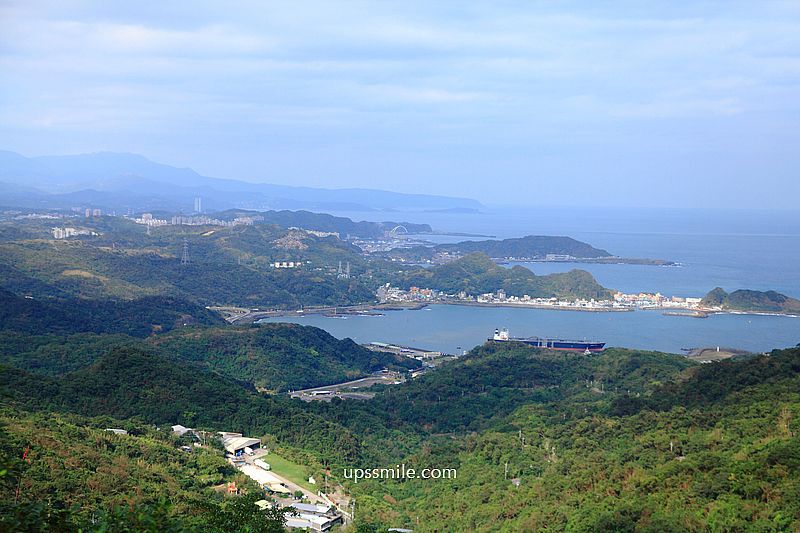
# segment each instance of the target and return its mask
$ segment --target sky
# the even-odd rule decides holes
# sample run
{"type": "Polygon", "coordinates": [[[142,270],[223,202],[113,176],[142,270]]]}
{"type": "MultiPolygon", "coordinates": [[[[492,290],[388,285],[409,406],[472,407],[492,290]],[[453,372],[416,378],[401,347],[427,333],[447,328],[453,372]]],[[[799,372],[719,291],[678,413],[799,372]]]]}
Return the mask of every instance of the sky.
{"type": "Polygon", "coordinates": [[[490,203],[578,206],[796,208],[800,190],[800,1],[619,1],[431,1],[151,2],[0,0],[0,148],[29,156],[110,151],[139,153],[159,162],[192,168],[205,175],[271,183],[328,187],[368,187],[399,191],[464,196],[490,203]]]}

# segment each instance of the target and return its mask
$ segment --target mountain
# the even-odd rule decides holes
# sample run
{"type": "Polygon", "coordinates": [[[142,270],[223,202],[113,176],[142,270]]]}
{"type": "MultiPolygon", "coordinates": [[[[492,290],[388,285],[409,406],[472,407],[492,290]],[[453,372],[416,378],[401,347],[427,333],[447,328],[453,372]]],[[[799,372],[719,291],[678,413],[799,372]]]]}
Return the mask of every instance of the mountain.
{"type": "Polygon", "coordinates": [[[588,271],[574,269],[568,272],[538,276],[525,267],[517,266],[509,269],[497,264],[487,255],[481,252],[474,252],[449,263],[429,268],[420,268],[406,272],[396,278],[394,282],[403,288],[414,286],[439,290],[452,294],[464,291],[472,295],[488,293],[503,289],[508,295],[519,296],[528,295],[532,297],[556,297],[605,299],[610,297],[610,291],[601,286],[588,271]]]}
{"type": "Polygon", "coordinates": [[[64,532],[134,531],[168,533],[199,531],[210,533],[251,532],[285,532],[284,521],[271,512],[265,513],[253,504],[261,497],[256,491],[245,497],[221,500],[214,487],[234,479],[237,472],[224,458],[219,450],[209,447],[194,447],[188,452],[178,447],[192,442],[140,423],[112,419],[108,417],[90,418],[49,413],[45,416],[4,409],[0,417],[0,531],[33,532],[53,531],[64,532]],[[107,427],[127,429],[127,436],[105,431],[107,427]]]}
{"type": "Polygon", "coordinates": [[[390,259],[409,261],[430,261],[436,256],[442,254],[453,256],[464,255],[477,252],[485,254],[494,259],[507,260],[515,259],[542,260],[552,254],[587,260],[596,260],[609,259],[613,257],[608,251],[596,248],[587,243],[566,236],[556,236],[531,235],[523,237],[498,240],[463,241],[456,243],[439,244],[434,246],[417,246],[409,248],[397,248],[381,254],[390,259]]]}
{"type": "Polygon", "coordinates": [[[14,152],[0,151],[0,192],[4,193],[3,205],[26,207],[71,207],[77,204],[87,204],[108,209],[141,211],[157,209],[192,210],[195,196],[203,197],[203,207],[208,210],[222,210],[232,208],[267,209],[373,210],[479,209],[482,205],[475,200],[422,194],[409,194],[369,189],[329,189],[253,183],[202,176],[190,168],[178,168],[154,162],[135,154],[103,152],[99,153],[61,156],[45,156],[28,158],[14,152]]]}
{"type": "Polygon", "coordinates": [[[435,250],[439,252],[463,253],[482,252],[493,258],[515,258],[542,259],[549,254],[565,255],[577,258],[598,258],[612,256],[605,250],[595,248],[588,244],[569,237],[559,236],[530,236],[500,240],[466,241],[454,244],[444,244],[436,246],[435,250]]]}
{"type": "Polygon", "coordinates": [[[800,526],[800,441],[797,437],[796,414],[800,408],[800,349],[781,350],[748,360],[696,365],[677,355],[614,349],[590,358],[521,346],[488,344],[416,380],[381,392],[371,402],[323,406],[327,414],[338,418],[364,438],[368,431],[376,439],[394,443],[398,432],[427,434],[424,444],[399,460],[409,468],[454,469],[457,475],[437,480],[409,479],[364,482],[348,486],[361,506],[362,515],[381,527],[403,527],[421,531],[624,531],[628,532],[729,531],[797,531],[800,526]]]}
{"type": "Polygon", "coordinates": [[[294,227],[317,231],[338,233],[342,239],[349,237],[374,238],[382,237],[396,227],[402,226],[410,233],[421,234],[433,232],[431,225],[418,223],[386,221],[382,222],[354,221],[349,218],[336,216],[324,213],[315,213],[303,210],[295,211],[286,210],[261,212],[242,210],[229,210],[214,214],[215,218],[230,220],[236,217],[249,217],[258,216],[262,217],[264,223],[275,224],[285,228],[294,227]]]}
{"type": "Polygon", "coordinates": [[[363,284],[361,275],[370,268],[354,246],[333,237],[321,237],[295,230],[286,230],[270,224],[230,227],[188,226],[163,226],[148,235],[145,227],[120,217],[96,217],[88,220],[78,219],[79,225],[101,234],[90,238],[53,240],[46,229],[53,221],[45,221],[40,239],[0,241],[0,286],[17,294],[41,298],[47,296],[75,296],[92,299],[107,298],[133,300],[148,296],[170,296],[206,305],[240,305],[296,308],[302,305],[341,305],[371,301],[375,290],[363,284]],[[336,274],[339,261],[351,264],[353,277],[341,280],[336,274]],[[273,266],[274,261],[293,261],[302,264],[302,268],[278,269],[273,266]],[[189,246],[189,264],[181,264],[183,242],[189,246]]]}
{"type": "Polygon", "coordinates": [[[732,310],[758,312],[789,313],[800,313],[800,300],[795,299],[774,291],[760,291],[741,289],[728,294],[723,288],[717,287],[708,293],[702,300],[701,305],[708,307],[720,307],[726,310],[732,310]]]}
{"type": "Polygon", "coordinates": [[[338,339],[321,329],[293,324],[273,323],[244,329],[231,327],[195,329],[174,332],[170,334],[151,338],[150,342],[169,358],[180,362],[199,363],[218,373],[253,384],[257,387],[281,392],[328,385],[358,378],[386,367],[402,370],[421,367],[417,360],[384,352],[374,352],[359,345],[350,339],[338,339]]]}
{"type": "Polygon", "coordinates": [[[41,299],[23,298],[0,287],[0,330],[10,330],[30,334],[35,334],[44,332],[66,334],[83,332],[104,333],[122,333],[143,338],[154,332],[168,331],[176,327],[191,325],[217,325],[224,322],[221,318],[205,308],[178,298],[159,296],[154,296],[123,302],[104,300],[91,300],[75,298],[45,298],[41,299]]]}
{"type": "Polygon", "coordinates": [[[220,375],[193,364],[179,364],[138,347],[122,346],[110,350],[88,367],[55,377],[0,365],[0,404],[28,411],[48,411],[74,413],[84,416],[108,416],[120,419],[133,418],[155,424],[181,424],[192,427],[228,428],[251,435],[272,434],[286,444],[303,447],[318,454],[341,460],[354,459],[361,453],[361,447],[355,436],[337,424],[305,411],[303,406],[284,397],[258,395],[250,385],[220,375]]]}

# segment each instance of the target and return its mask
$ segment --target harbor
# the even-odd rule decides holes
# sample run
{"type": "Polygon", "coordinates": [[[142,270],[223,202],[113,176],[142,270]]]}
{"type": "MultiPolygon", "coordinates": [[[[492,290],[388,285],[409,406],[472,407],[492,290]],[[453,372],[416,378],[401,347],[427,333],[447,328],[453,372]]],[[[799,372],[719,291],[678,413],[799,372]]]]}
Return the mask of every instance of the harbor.
{"type": "Polygon", "coordinates": [[[481,307],[450,305],[429,305],[420,311],[386,311],[382,317],[351,316],[346,320],[330,320],[318,315],[267,318],[264,322],[291,322],[319,327],[339,338],[348,337],[364,345],[380,338],[382,342],[404,346],[422,346],[429,350],[450,354],[459,354],[485,342],[488,334],[499,326],[507,327],[518,336],[536,336],[583,340],[598,339],[604,341],[607,347],[621,347],[669,352],[680,355],[686,346],[734,346],[752,352],[765,352],[777,347],[795,346],[800,340],[800,318],[782,315],[713,314],[702,320],[685,320],[654,310],[629,313],[568,313],[553,310],[512,307],[481,307]]]}

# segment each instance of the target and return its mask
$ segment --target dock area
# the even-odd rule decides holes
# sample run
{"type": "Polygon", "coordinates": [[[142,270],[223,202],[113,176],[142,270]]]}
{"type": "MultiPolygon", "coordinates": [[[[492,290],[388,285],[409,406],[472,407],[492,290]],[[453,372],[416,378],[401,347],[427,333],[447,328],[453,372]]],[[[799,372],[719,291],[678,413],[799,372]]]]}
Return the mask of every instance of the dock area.
{"type": "Polygon", "coordinates": [[[428,350],[423,348],[419,348],[395,344],[380,342],[371,342],[363,345],[366,348],[373,351],[385,352],[408,357],[414,358],[421,361],[435,359],[449,355],[440,351],[428,350]]]}

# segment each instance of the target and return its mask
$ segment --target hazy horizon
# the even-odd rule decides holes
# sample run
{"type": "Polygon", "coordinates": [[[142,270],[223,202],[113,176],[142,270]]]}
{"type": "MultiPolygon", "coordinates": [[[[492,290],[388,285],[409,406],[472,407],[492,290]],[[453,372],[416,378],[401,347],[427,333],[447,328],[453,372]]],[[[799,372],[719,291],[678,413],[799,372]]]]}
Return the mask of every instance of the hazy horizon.
{"type": "Polygon", "coordinates": [[[0,148],[31,156],[111,151],[142,154],[153,161],[196,170],[202,175],[255,182],[329,188],[363,188],[473,198],[487,205],[543,205],[795,209],[800,187],[800,98],[800,5],[792,2],[731,2],[684,6],[626,3],[600,7],[583,1],[550,6],[511,1],[496,6],[337,3],[238,3],[227,9],[204,2],[156,6],[110,6],[88,0],[58,4],[9,2],[0,7],[0,59],[4,73],[4,90],[0,94],[0,148]]]}

